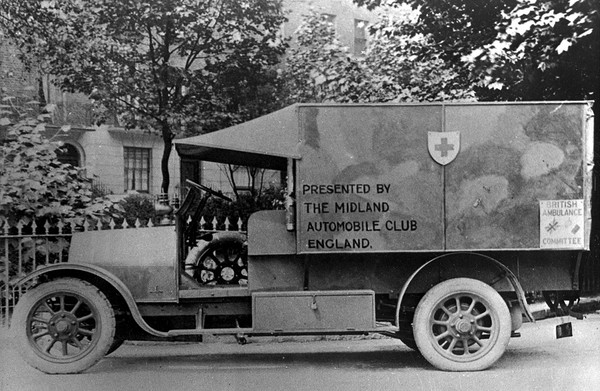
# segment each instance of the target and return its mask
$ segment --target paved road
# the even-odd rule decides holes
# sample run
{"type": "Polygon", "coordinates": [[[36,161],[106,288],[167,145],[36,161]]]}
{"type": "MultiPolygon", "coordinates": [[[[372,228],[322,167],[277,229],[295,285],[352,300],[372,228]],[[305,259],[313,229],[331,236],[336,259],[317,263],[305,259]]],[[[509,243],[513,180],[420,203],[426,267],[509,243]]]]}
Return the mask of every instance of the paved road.
{"type": "Polygon", "coordinates": [[[513,390],[600,390],[600,314],[591,314],[584,320],[572,319],[575,337],[555,340],[554,329],[560,319],[551,319],[523,325],[521,338],[513,339],[502,359],[492,368],[484,372],[468,373],[448,373],[435,370],[418,354],[408,349],[398,341],[387,339],[268,343],[258,339],[245,346],[229,343],[158,345],[125,345],[82,375],[46,375],[28,367],[4,338],[0,352],[0,390],[208,390],[397,390],[462,390],[508,391],[513,390]]]}

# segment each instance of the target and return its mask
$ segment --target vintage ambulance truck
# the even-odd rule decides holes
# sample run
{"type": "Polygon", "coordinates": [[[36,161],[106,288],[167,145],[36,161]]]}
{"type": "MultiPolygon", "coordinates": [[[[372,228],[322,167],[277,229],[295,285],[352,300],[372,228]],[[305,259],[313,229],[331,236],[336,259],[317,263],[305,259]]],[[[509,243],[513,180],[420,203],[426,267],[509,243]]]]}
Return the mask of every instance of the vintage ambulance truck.
{"type": "Polygon", "coordinates": [[[199,340],[206,335],[233,335],[240,341],[256,336],[352,334],[381,333],[401,340],[439,369],[454,371],[483,370],[501,357],[511,337],[517,335],[523,319],[533,320],[524,292],[541,292],[550,300],[561,304],[578,298],[579,264],[589,248],[592,180],[592,113],[589,102],[544,102],[536,103],[497,103],[386,105],[298,104],[243,124],[209,134],[175,141],[190,192],[177,213],[176,226],[74,233],[68,263],[57,264],[35,271],[20,282],[31,287],[18,303],[11,324],[22,356],[33,366],[47,373],[70,373],[84,371],[127,340],[199,340]],[[282,170],[286,178],[286,210],[261,211],[249,217],[247,233],[209,236],[209,249],[199,250],[198,218],[207,197],[222,195],[198,184],[197,165],[201,160],[282,170]]]}

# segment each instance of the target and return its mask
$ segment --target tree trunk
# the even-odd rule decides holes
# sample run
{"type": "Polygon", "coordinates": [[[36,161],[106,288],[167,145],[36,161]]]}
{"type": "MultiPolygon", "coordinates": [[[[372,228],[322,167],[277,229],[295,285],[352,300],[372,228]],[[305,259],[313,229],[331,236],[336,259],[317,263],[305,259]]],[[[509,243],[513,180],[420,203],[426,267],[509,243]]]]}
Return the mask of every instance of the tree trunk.
{"type": "Polygon", "coordinates": [[[173,143],[172,142],[173,138],[172,133],[168,124],[164,123],[162,125],[162,134],[164,142],[164,148],[162,157],[161,162],[161,172],[162,176],[161,189],[161,193],[168,194],[169,190],[170,183],[169,164],[169,160],[171,153],[173,143]]]}

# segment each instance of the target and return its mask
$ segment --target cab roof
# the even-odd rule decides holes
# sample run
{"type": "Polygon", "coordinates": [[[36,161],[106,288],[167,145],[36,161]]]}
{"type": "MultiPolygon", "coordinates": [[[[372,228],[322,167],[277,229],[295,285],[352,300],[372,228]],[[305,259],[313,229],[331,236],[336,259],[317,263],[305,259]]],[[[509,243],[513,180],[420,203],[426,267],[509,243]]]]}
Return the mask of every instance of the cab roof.
{"type": "Polygon", "coordinates": [[[287,159],[299,159],[300,155],[298,150],[300,142],[298,118],[298,105],[296,104],[241,124],[210,133],[192,137],[173,140],[178,153],[182,159],[190,159],[249,166],[280,170],[285,170],[287,159]]]}

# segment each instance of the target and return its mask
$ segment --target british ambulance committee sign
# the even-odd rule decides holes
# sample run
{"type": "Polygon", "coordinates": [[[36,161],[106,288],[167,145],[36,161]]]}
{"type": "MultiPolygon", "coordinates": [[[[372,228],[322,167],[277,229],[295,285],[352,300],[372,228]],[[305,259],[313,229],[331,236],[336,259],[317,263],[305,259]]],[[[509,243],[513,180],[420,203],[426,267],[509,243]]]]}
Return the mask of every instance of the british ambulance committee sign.
{"type": "Polygon", "coordinates": [[[579,249],[584,247],[584,204],[583,200],[545,200],[540,202],[540,248],[567,249],[579,249]]]}

